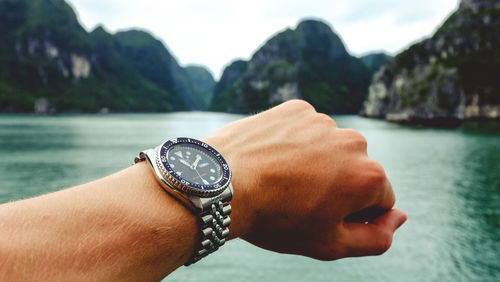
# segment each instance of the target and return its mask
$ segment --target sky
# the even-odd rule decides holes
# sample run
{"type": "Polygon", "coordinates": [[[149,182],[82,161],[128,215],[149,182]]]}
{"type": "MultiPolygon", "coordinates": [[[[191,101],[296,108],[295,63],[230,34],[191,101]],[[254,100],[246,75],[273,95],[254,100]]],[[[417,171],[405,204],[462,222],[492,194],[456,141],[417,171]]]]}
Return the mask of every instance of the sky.
{"type": "Polygon", "coordinates": [[[310,18],[320,19],[327,23],[342,39],[351,55],[358,56],[375,51],[383,51],[393,55],[403,50],[412,43],[432,34],[436,29],[458,6],[458,0],[286,0],[213,0],[184,0],[180,1],[164,0],[65,0],[76,9],[81,24],[89,31],[100,23],[110,32],[135,28],[148,31],[164,43],[170,52],[182,66],[193,64],[205,66],[211,71],[215,78],[219,78],[225,66],[236,59],[249,59],[253,53],[273,35],[287,28],[295,28],[301,19],[310,18]]]}

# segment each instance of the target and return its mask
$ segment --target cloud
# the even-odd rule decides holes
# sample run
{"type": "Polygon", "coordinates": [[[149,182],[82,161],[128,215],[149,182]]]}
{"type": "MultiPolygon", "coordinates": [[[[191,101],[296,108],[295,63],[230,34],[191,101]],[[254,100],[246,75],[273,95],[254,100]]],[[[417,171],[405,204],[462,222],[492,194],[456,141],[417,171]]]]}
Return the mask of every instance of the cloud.
{"type": "Polygon", "coordinates": [[[341,37],[349,50],[355,54],[361,54],[373,50],[384,50],[393,53],[405,47],[411,42],[431,33],[457,5],[457,0],[430,0],[408,1],[386,0],[360,0],[354,1],[332,0],[318,0],[314,1],[300,0],[291,1],[279,0],[270,1],[256,0],[252,1],[236,0],[205,1],[201,0],[167,1],[145,0],[140,1],[126,0],[68,0],[76,9],[82,23],[89,30],[100,22],[112,31],[134,27],[149,30],[157,37],[162,39],[181,64],[195,63],[208,66],[218,78],[224,66],[235,58],[249,58],[256,49],[274,34],[288,27],[295,27],[300,19],[308,17],[321,18],[328,22],[341,37]]]}

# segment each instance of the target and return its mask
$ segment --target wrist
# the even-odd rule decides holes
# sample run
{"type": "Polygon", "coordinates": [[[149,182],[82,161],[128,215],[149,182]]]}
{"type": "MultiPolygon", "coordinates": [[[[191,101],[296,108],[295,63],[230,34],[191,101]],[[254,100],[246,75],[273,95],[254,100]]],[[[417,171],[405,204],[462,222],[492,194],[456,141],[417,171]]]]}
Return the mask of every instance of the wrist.
{"type": "Polygon", "coordinates": [[[231,148],[230,143],[218,138],[212,136],[204,139],[204,141],[218,150],[225,158],[232,172],[231,181],[234,191],[233,197],[231,201],[232,212],[230,216],[231,220],[229,239],[242,238],[248,234],[254,224],[257,211],[254,198],[253,198],[252,187],[256,187],[256,181],[255,177],[257,174],[251,172],[244,166],[244,162],[241,162],[239,157],[235,148],[231,148]]]}
{"type": "Polygon", "coordinates": [[[179,201],[193,213],[198,220],[197,242],[191,257],[185,264],[187,267],[219,249],[227,240],[230,233],[229,226],[231,222],[230,214],[232,209],[229,203],[233,196],[233,188],[231,184],[231,170],[223,155],[214,148],[203,141],[188,137],[178,137],[167,140],[153,149],[144,150],[134,159],[134,163],[149,163],[150,168],[161,188],[174,198],[179,201]]]}
{"type": "Polygon", "coordinates": [[[132,226],[138,226],[137,234],[131,233],[127,235],[132,241],[135,236],[138,242],[132,242],[149,255],[147,264],[157,264],[162,273],[160,277],[164,276],[185,263],[193,252],[197,236],[197,219],[187,208],[163,190],[147,163],[138,163],[123,171],[126,176],[116,175],[116,179],[110,181],[126,182],[121,185],[109,185],[113,187],[119,187],[120,191],[114,191],[112,195],[120,195],[122,205],[127,207],[126,214],[117,215],[128,220],[126,224],[132,226]],[[176,260],[172,262],[173,253],[176,260]],[[175,230],[174,235],[171,230],[175,230]]]}

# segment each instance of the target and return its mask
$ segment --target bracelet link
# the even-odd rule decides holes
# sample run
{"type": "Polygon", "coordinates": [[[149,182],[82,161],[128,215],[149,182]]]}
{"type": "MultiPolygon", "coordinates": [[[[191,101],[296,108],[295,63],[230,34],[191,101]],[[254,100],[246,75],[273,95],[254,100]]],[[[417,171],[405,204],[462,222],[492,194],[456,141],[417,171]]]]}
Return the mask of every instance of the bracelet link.
{"type": "Polygon", "coordinates": [[[195,251],[189,261],[184,265],[187,266],[198,261],[209,254],[218,250],[221,246],[225,244],[227,236],[229,235],[229,231],[228,227],[231,221],[229,215],[231,213],[232,209],[230,205],[219,200],[215,200],[207,210],[199,216],[199,223],[201,227],[200,238],[198,241],[195,251]]]}

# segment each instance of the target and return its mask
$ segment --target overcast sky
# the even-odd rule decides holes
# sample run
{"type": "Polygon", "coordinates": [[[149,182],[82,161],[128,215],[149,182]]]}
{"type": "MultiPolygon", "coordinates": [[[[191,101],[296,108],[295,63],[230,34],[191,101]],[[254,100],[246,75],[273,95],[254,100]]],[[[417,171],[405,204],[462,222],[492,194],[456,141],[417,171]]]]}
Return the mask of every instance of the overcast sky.
{"type": "Polygon", "coordinates": [[[218,79],[225,65],[237,58],[248,59],[256,49],[274,34],[288,27],[294,28],[302,18],[317,18],[325,20],[343,40],[352,55],[361,55],[371,51],[384,51],[394,54],[421,38],[430,35],[439,25],[458,5],[458,0],[312,0],[222,0],[218,1],[196,0],[173,1],[169,0],[66,0],[75,8],[81,23],[89,32],[98,24],[102,24],[111,32],[132,28],[138,28],[149,31],[164,43],[181,65],[198,64],[207,66],[218,79]]]}

